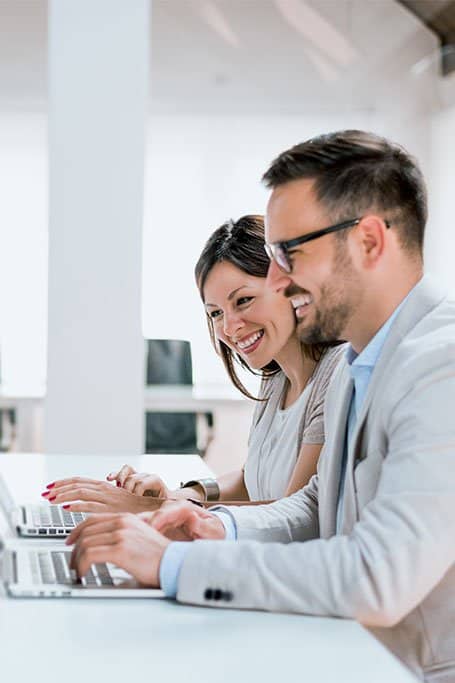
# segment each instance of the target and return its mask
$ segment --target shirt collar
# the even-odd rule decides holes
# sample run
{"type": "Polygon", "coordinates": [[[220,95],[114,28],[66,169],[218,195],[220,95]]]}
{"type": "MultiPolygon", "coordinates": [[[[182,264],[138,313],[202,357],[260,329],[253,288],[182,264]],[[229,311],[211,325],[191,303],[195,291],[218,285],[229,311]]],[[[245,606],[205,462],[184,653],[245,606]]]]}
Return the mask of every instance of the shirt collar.
{"type": "Polygon", "coordinates": [[[360,367],[374,368],[392,325],[414,288],[413,287],[387,320],[359,355],[350,344],[346,351],[346,358],[349,366],[360,367]]]}

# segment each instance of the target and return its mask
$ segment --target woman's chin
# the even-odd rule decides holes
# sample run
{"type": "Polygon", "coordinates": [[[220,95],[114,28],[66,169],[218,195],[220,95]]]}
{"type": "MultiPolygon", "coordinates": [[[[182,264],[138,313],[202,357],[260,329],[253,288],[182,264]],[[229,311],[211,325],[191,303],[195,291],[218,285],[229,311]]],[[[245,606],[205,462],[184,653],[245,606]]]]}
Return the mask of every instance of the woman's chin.
{"type": "Polygon", "coordinates": [[[248,365],[252,370],[260,370],[268,365],[272,361],[273,360],[261,354],[261,356],[253,354],[255,357],[249,357],[245,354],[243,358],[248,365]]]}

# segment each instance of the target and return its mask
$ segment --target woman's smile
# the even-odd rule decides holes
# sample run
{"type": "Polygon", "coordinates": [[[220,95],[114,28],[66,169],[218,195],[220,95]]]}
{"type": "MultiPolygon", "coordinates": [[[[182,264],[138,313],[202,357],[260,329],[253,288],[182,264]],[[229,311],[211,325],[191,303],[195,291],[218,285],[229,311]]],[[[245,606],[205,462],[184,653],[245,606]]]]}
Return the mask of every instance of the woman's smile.
{"type": "Polygon", "coordinates": [[[249,354],[253,352],[257,349],[261,342],[264,335],[264,331],[265,330],[261,329],[246,336],[239,340],[235,342],[236,346],[241,353],[249,354]]]}

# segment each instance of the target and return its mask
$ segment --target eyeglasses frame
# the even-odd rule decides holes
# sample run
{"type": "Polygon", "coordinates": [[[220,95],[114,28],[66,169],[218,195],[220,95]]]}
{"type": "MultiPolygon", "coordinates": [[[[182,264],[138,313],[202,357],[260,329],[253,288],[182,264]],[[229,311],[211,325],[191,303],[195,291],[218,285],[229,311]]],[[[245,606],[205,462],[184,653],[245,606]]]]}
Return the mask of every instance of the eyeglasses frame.
{"type": "MultiPolygon", "coordinates": [[[[265,243],[264,247],[267,255],[271,261],[274,259],[280,269],[289,274],[292,272],[292,266],[287,260],[288,251],[296,246],[303,244],[328,234],[340,231],[359,224],[364,217],[364,216],[358,218],[352,219],[335,224],[319,230],[308,233],[302,236],[291,239],[292,240],[279,241],[271,243],[265,243]],[[273,247],[279,247],[284,253],[290,270],[285,270],[283,266],[279,264],[274,255],[273,247]]],[[[389,229],[391,224],[388,220],[384,220],[387,229],[389,229]]]]}

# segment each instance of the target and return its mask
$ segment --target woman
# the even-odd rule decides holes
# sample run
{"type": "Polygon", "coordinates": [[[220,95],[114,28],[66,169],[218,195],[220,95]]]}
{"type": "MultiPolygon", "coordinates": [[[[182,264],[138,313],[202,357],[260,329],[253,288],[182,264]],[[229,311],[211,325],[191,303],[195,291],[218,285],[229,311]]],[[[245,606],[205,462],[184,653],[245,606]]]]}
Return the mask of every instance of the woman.
{"type": "Polygon", "coordinates": [[[305,346],[300,343],[296,333],[296,322],[292,307],[281,291],[275,291],[265,285],[269,261],[264,249],[264,229],[262,216],[245,216],[235,223],[229,221],[214,232],[204,248],[195,268],[196,281],[204,304],[211,339],[234,385],[246,396],[253,398],[243,385],[236,372],[236,364],[262,376],[262,383],[250,433],[248,457],[244,468],[221,476],[218,480],[192,482],[175,491],[169,491],[159,476],[137,473],[126,464],[119,472],[108,475],[107,480],[117,482],[118,490],[105,483],[85,480],[81,491],[81,480],[64,480],[53,485],[48,499],[55,503],[81,499],[87,502],[69,505],[71,511],[145,510],[157,508],[157,499],[187,499],[247,502],[272,500],[289,495],[306,485],[315,471],[324,439],[323,422],[323,407],[326,390],[332,374],[343,352],[343,347],[338,345],[305,346]]]}

